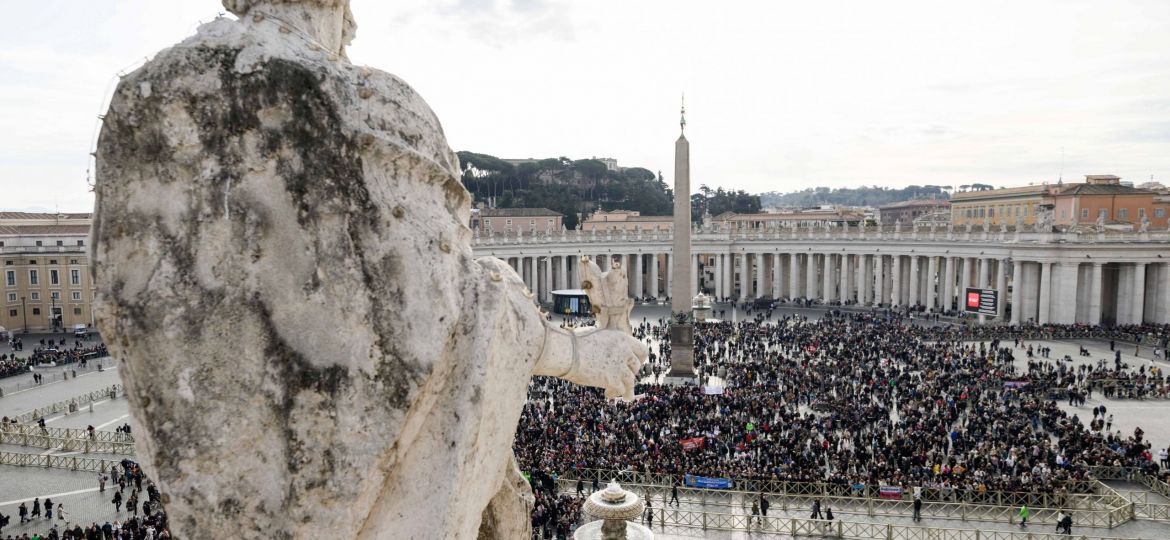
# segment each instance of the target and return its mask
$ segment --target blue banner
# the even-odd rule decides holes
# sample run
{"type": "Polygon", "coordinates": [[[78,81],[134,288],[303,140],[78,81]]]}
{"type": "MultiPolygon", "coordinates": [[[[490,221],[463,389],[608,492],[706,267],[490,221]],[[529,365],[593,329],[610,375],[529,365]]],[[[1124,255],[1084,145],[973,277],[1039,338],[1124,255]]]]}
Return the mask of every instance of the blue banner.
{"type": "Polygon", "coordinates": [[[689,475],[689,474],[684,477],[684,484],[689,487],[719,489],[731,489],[733,486],[731,478],[715,478],[689,475]]]}

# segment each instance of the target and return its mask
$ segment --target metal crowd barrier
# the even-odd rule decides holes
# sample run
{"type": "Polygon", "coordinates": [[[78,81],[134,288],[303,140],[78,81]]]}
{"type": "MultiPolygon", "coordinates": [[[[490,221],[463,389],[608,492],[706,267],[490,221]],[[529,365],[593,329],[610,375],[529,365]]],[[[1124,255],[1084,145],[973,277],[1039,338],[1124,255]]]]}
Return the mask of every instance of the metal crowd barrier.
{"type": "MultiPolygon", "coordinates": [[[[908,516],[913,514],[913,500],[809,495],[798,495],[763,492],[763,496],[771,503],[771,508],[783,511],[808,511],[816,500],[820,500],[823,507],[831,507],[837,515],[867,516],[908,516]]],[[[1028,503],[1031,523],[1055,526],[1061,511],[1070,512],[1078,526],[1096,528],[1113,528],[1133,518],[1133,504],[1120,497],[1092,495],[1075,505],[1059,507],[1038,506],[1028,503]],[[1111,507],[1110,502],[1118,504],[1111,507]]],[[[980,522],[1018,523],[1019,506],[957,502],[930,501],[923,504],[921,515],[926,518],[980,522]]],[[[742,514],[748,514],[751,502],[760,496],[762,492],[679,487],[680,500],[715,508],[717,513],[733,514],[738,507],[742,514]]],[[[671,496],[672,486],[640,484],[635,482],[622,482],[623,487],[665,507],[671,496]]],[[[575,494],[575,479],[559,478],[559,492],[575,494]]]]}
{"type": "Polygon", "coordinates": [[[100,472],[104,473],[111,470],[113,465],[119,464],[120,460],[109,460],[98,458],[79,456],[63,456],[6,452],[0,451],[0,465],[8,465],[29,467],[54,468],[77,471],[100,472]]]}
{"type": "Polygon", "coordinates": [[[898,540],[1141,540],[1080,534],[1067,535],[1036,531],[1004,531],[915,526],[860,522],[837,519],[833,521],[796,518],[752,516],[700,511],[679,510],[668,508],[657,508],[653,511],[655,527],[672,526],[713,530],[748,531],[787,535],[793,537],[810,537],[866,540],[875,539],[898,540]]]}
{"type": "Polygon", "coordinates": [[[68,451],[76,451],[84,453],[107,453],[133,455],[135,451],[133,440],[127,440],[117,441],[100,439],[86,435],[67,437],[56,437],[40,433],[37,425],[20,433],[0,429],[0,444],[5,444],[68,451]]]}
{"type": "Polygon", "coordinates": [[[103,389],[93,391],[26,412],[14,417],[18,423],[32,423],[51,414],[77,412],[85,405],[105,399],[115,399],[125,393],[121,385],[116,384],[103,389]]]}

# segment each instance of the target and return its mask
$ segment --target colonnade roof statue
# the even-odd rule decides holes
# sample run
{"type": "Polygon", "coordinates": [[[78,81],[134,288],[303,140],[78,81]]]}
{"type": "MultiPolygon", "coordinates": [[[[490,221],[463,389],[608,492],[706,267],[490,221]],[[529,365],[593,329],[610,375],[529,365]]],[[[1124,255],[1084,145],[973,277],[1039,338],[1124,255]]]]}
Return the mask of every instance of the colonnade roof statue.
{"type": "Polygon", "coordinates": [[[98,323],[122,367],[136,429],[138,456],[157,478],[178,537],[235,538],[528,538],[531,497],[512,456],[511,444],[531,374],[552,375],[628,397],[647,350],[627,334],[612,328],[576,334],[546,324],[515,272],[496,258],[472,258],[469,195],[458,180],[458,164],[432,111],[410,87],[390,74],[349,64],[343,52],[355,29],[347,0],[227,0],[224,5],[241,19],[217,19],[121,80],[105,118],[98,146],[93,268],[99,288],[98,323]]]}

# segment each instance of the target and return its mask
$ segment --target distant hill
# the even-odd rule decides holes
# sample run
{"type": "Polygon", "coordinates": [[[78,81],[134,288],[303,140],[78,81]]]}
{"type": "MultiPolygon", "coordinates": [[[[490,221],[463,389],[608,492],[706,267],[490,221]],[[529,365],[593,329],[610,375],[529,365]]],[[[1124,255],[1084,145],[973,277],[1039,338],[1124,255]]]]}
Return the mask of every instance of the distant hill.
{"type": "MultiPolygon", "coordinates": [[[[760,195],[762,205],[766,208],[791,207],[809,207],[822,205],[871,206],[875,207],[916,198],[927,198],[950,199],[951,186],[922,185],[913,185],[902,188],[890,188],[878,186],[853,188],[837,188],[817,187],[789,193],[767,192],[760,195]]],[[[961,186],[961,190],[974,189],[972,190],[990,189],[991,185],[973,184],[966,186],[961,186]]]]}
{"type": "Polygon", "coordinates": [[[590,159],[573,160],[566,157],[538,159],[506,160],[491,155],[462,151],[457,153],[463,168],[462,180],[477,202],[492,202],[498,208],[543,207],[565,214],[564,224],[569,230],[576,227],[579,213],[589,213],[599,208],[605,210],[621,209],[638,211],[645,215],[668,215],[672,214],[673,192],[660,176],[642,167],[620,167],[613,170],[600,160],[590,159]]]}

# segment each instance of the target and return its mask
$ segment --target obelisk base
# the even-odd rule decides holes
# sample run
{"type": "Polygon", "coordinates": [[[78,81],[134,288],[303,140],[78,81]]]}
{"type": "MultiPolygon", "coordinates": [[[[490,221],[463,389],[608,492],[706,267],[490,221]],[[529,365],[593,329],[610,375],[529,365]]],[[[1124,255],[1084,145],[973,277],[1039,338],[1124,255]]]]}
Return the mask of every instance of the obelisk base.
{"type": "Polygon", "coordinates": [[[666,377],[689,377],[693,378],[695,374],[693,352],[693,335],[694,329],[691,324],[683,324],[673,323],[670,328],[671,357],[670,362],[670,369],[667,373],[666,377]]]}

